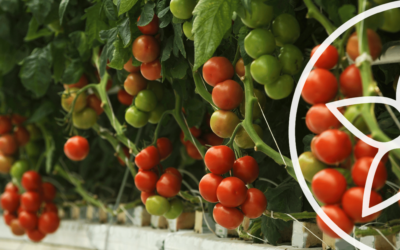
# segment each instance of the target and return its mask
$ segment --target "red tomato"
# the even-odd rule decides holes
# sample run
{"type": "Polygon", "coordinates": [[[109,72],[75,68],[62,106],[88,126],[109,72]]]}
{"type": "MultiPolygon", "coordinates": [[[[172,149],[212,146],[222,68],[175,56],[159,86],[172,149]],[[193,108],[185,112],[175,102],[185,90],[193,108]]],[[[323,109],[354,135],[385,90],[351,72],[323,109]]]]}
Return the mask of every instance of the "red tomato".
{"type": "Polygon", "coordinates": [[[182,176],[180,172],[176,168],[170,167],[166,169],[165,169],[164,173],[169,173],[175,175],[177,178],[178,176],[179,181],[182,181],[182,176]]]}
{"type": "Polygon", "coordinates": [[[148,63],[153,61],[157,59],[159,55],[160,51],[159,45],[156,39],[152,36],[146,35],[142,35],[135,39],[134,44],[133,42],[132,50],[133,54],[136,59],[137,60],[143,63],[148,63]]]}
{"type": "MultiPolygon", "coordinates": [[[[342,209],[335,205],[327,205],[322,207],[322,209],[331,220],[340,228],[346,233],[349,234],[353,231],[354,224],[342,209]]],[[[320,218],[317,214],[317,224],[323,233],[324,233],[333,238],[341,238],[320,218]]]]}
{"type": "MultiPolygon", "coordinates": [[[[203,158],[202,156],[196,147],[192,142],[188,141],[185,142],[185,144],[186,150],[189,156],[194,159],[197,160],[202,160],[203,158]]],[[[206,143],[203,140],[199,139],[197,140],[201,143],[200,144],[204,145],[206,143]]]]}
{"type": "Polygon", "coordinates": [[[11,120],[8,116],[2,115],[4,116],[0,116],[0,135],[6,134],[10,132],[12,129],[12,125],[11,120]]]}
{"type": "MultiPolygon", "coordinates": [[[[365,223],[370,222],[377,219],[381,213],[381,211],[365,217],[362,217],[362,205],[364,193],[364,187],[353,187],[346,191],[346,192],[343,196],[342,201],[342,205],[343,209],[348,216],[356,223],[365,223]]],[[[372,207],[382,202],[382,197],[376,192],[372,190],[371,193],[369,206],[372,207]]]]}
{"type": "MultiPolygon", "coordinates": [[[[368,28],[367,32],[368,42],[369,46],[370,54],[373,60],[377,59],[381,52],[382,48],[382,43],[380,38],[378,34],[374,31],[368,28]]],[[[356,59],[359,55],[359,43],[358,39],[357,34],[355,31],[350,37],[347,42],[346,51],[350,58],[354,61],[356,60],[356,59]]]]}
{"type": "Polygon", "coordinates": [[[66,156],[70,159],[74,161],[81,161],[85,159],[89,153],[90,147],[88,142],[86,138],[79,136],[75,136],[68,139],[64,146],[64,152],[66,156]]]}
{"type": "Polygon", "coordinates": [[[30,138],[30,134],[28,130],[25,127],[19,126],[15,128],[14,132],[14,136],[17,142],[18,146],[22,147],[23,146],[24,146],[29,142],[30,138]]]}
{"type": "Polygon", "coordinates": [[[327,130],[320,134],[318,138],[315,141],[313,154],[321,161],[327,164],[333,165],[339,163],[343,161],[351,154],[352,150],[352,145],[349,136],[344,132],[334,129],[330,129],[332,130],[327,130]]]}
{"type": "Polygon", "coordinates": [[[78,82],[73,84],[64,84],[64,89],[73,88],[80,88],[78,89],[85,87],[88,83],[88,81],[86,77],[84,76],[86,75],[82,75],[78,82]]]}
{"type": "Polygon", "coordinates": [[[19,215],[18,219],[21,226],[22,227],[26,230],[35,230],[38,224],[38,218],[35,213],[31,213],[26,211],[22,211],[19,215]]]}
{"type": "Polygon", "coordinates": [[[247,189],[244,182],[238,178],[236,177],[227,177],[221,182],[217,189],[217,197],[220,203],[225,206],[228,207],[237,207],[241,205],[245,200],[246,199],[247,189]]]}
{"type": "Polygon", "coordinates": [[[240,58],[237,62],[235,66],[235,70],[236,74],[240,77],[243,77],[245,74],[245,69],[244,62],[242,58],[240,58]]]}
{"type": "Polygon", "coordinates": [[[54,200],[56,196],[56,189],[53,184],[52,184],[48,182],[44,182],[42,185],[43,196],[43,200],[46,202],[50,202],[54,200]]]}
{"type": "Polygon", "coordinates": [[[0,197],[0,203],[2,208],[12,213],[16,211],[19,207],[20,201],[20,196],[18,193],[14,192],[4,192],[0,197]]]}
{"type": "Polygon", "coordinates": [[[157,193],[162,196],[166,198],[170,198],[175,196],[179,193],[181,186],[181,180],[176,175],[169,173],[164,173],[160,178],[157,183],[157,193]]]}
{"type": "Polygon", "coordinates": [[[217,189],[220,184],[224,178],[221,176],[212,173],[208,173],[200,180],[199,187],[199,191],[201,195],[205,200],[209,202],[214,203],[218,202],[217,193],[217,189]]]}
{"type": "Polygon", "coordinates": [[[1,152],[4,153],[6,155],[13,155],[17,150],[18,149],[17,142],[14,136],[9,134],[5,134],[1,136],[0,137],[0,154],[1,152]]]}
{"type": "Polygon", "coordinates": [[[170,140],[168,138],[164,137],[162,138],[158,138],[157,141],[157,147],[160,157],[161,162],[170,156],[172,152],[172,144],[170,140]]]}
{"type": "MultiPolygon", "coordinates": [[[[372,157],[365,157],[358,159],[354,164],[352,171],[352,177],[356,185],[361,187],[365,187],[366,182],[370,167],[374,158],[372,157]]],[[[387,179],[387,172],[385,166],[382,162],[379,162],[378,166],[375,173],[372,185],[372,189],[377,190],[381,189],[385,184],[387,179]]]]}
{"type": "Polygon", "coordinates": [[[331,112],[326,106],[327,105],[320,103],[322,104],[317,104],[312,106],[309,110],[306,115],[306,124],[309,130],[315,134],[319,134],[329,129],[336,129],[340,127],[341,127],[341,123],[339,121],[331,112]]]}
{"type": "Polygon", "coordinates": [[[260,217],[266,209],[267,207],[267,200],[263,192],[255,188],[251,188],[247,190],[247,192],[246,199],[242,205],[241,204],[241,209],[245,216],[251,219],[254,219],[260,217]]]}
{"type": "MultiPolygon", "coordinates": [[[[12,114],[11,120],[12,124],[16,125],[20,125],[26,121],[27,119],[27,118],[18,114],[12,114]]],[[[0,126],[1,128],[1,124],[0,126]]]]}
{"type": "Polygon", "coordinates": [[[136,73],[140,72],[140,66],[136,67],[137,66],[132,65],[132,58],[130,58],[128,62],[125,63],[124,68],[127,72],[132,73],[136,73]]]}
{"type": "Polygon", "coordinates": [[[88,107],[89,107],[96,111],[97,115],[101,115],[104,111],[102,107],[102,103],[101,99],[96,96],[95,94],[92,94],[87,96],[87,103],[88,107]]]}
{"type": "Polygon", "coordinates": [[[310,104],[326,103],[333,99],[336,95],[338,89],[336,77],[329,71],[325,69],[319,69],[317,68],[310,72],[309,76],[308,76],[306,81],[302,90],[302,96],[305,101],[310,104]]]}
{"type": "Polygon", "coordinates": [[[53,203],[46,203],[44,207],[43,213],[48,212],[53,212],[58,214],[58,210],[57,206],[53,203]]]}
{"type": "Polygon", "coordinates": [[[129,106],[131,105],[134,97],[128,94],[124,89],[120,89],[118,92],[117,96],[120,103],[124,105],[129,106]]]}
{"type": "Polygon", "coordinates": [[[212,173],[220,175],[224,174],[231,170],[233,166],[235,159],[235,155],[232,149],[231,149],[227,146],[222,145],[220,146],[216,146],[212,147],[206,152],[204,160],[206,166],[212,173]]]}
{"type": "Polygon", "coordinates": [[[140,171],[136,174],[135,179],[135,184],[138,189],[143,192],[153,192],[156,188],[156,186],[158,178],[157,174],[151,171],[140,171]]]}
{"type": "Polygon", "coordinates": [[[227,58],[223,57],[211,57],[203,66],[203,76],[205,81],[210,85],[214,87],[217,84],[232,78],[234,74],[234,69],[231,63],[227,58]]]}
{"type": "Polygon", "coordinates": [[[141,200],[144,205],[146,205],[147,198],[151,197],[152,196],[156,195],[155,192],[141,192],[141,200]]]}
{"type": "Polygon", "coordinates": [[[39,210],[42,202],[41,197],[38,192],[29,191],[24,193],[21,196],[21,206],[24,211],[35,213],[39,210]]]}
{"type": "Polygon", "coordinates": [[[349,66],[341,73],[339,81],[340,81],[340,89],[344,96],[348,98],[357,97],[363,96],[363,92],[362,81],[359,69],[354,65],[354,64],[349,66]]]}
{"type": "Polygon", "coordinates": [[[235,81],[231,80],[227,80],[225,81],[217,84],[214,88],[212,92],[212,99],[215,105],[219,108],[223,110],[230,110],[235,108],[238,107],[243,100],[244,99],[244,95],[242,87],[235,81]]]}
{"type": "Polygon", "coordinates": [[[253,182],[258,178],[259,172],[259,167],[256,161],[253,157],[249,156],[245,156],[238,159],[234,162],[233,169],[233,175],[237,177],[243,181],[244,183],[249,184],[253,182]]]}
{"type": "Polygon", "coordinates": [[[160,156],[158,151],[156,147],[154,146],[148,146],[147,148],[143,149],[140,153],[136,155],[135,162],[135,163],[138,167],[139,168],[143,170],[149,170],[153,168],[160,163],[160,156]]]}
{"type": "Polygon", "coordinates": [[[19,191],[18,187],[11,182],[7,183],[7,184],[5,188],[5,192],[13,192],[18,193],[19,191]]]}
{"type": "Polygon", "coordinates": [[[57,214],[52,212],[46,212],[48,213],[43,213],[39,218],[38,227],[39,231],[44,234],[49,234],[53,233],[58,229],[60,222],[60,220],[57,214]]]}
{"type": "Polygon", "coordinates": [[[220,225],[225,228],[230,229],[235,229],[240,226],[241,223],[243,222],[244,216],[242,212],[236,208],[232,208],[223,206],[223,205],[219,203],[214,207],[213,214],[214,220],[220,225]]]}
{"type": "MultiPolygon", "coordinates": [[[[339,55],[337,50],[334,46],[330,45],[327,48],[321,55],[318,59],[314,66],[316,68],[321,68],[329,70],[333,68],[337,63],[339,58],[339,55]]],[[[311,52],[310,58],[311,58],[319,47],[321,45],[316,45],[311,52]]]]}
{"type": "Polygon", "coordinates": [[[21,180],[21,183],[25,190],[30,191],[37,191],[41,190],[42,186],[42,182],[41,177],[37,172],[33,171],[28,171],[24,173],[21,180]]]}
{"type": "Polygon", "coordinates": [[[223,141],[223,138],[218,137],[217,135],[211,132],[209,133],[208,133],[204,135],[204,139],[206,143],[207,144],[213,146],[215,146],[222,145],[223,141]]]}
{"type": "Polygon", "coordinates": [[[11,222],[15,219],[17,219],[17,216],[13,213],[10,212],[6,210],[3,213],[3,217],[4,221],[6,224],[6,225],[10,226],[11,222]]]}
{"type": "MultiPolygon", "coordinates": [[[[123,146],[122,149],[123,150],[126,157],[127,158],[129,159],[130,155],[129,153],[129,149],[127,147],[123,146]]],[[[125,158],[123,161],[118,155],[118,159],[117,157],[119,163],[123,166],[125,166],[125,158]]]]}
{"type": "Polygon", "coordinates": [[[328,169],[324,169],[320,171],[313,177],[312,182],[312,190],[316,198],[323,203],[328,204],[335,204],[340,203],[341,199],[347,188],[347,183],[345,177],[338,171],[334,169],[328,169]]]}
{"type": "MultiPolygon", "coordinates": [[[[378,149],[373,147],[361,140],[358,140],[358,141],[354,147],[354,155],[356,159],[359,159],[363,157],[372,157],[374,158],[378,152],[378,149]]],[[[382,157],[381,162],[386,163],[388,159],[388,153],[382,157]]],[[[371,135],[369,135],[367,136],[371,138],[371,135]]]]}
{"type": "Polygon", "coordinates": [[[11,221],[10,226],[12,233],[17,236],[21,236],[25,234],[25,231],[21,226],[18,219],[15,219],[11,221]]]}
{"type": "Polygon", "coordinates": [[[199,128],[195,127],[192,127],[189,129],[191,134],[196,138],[198,138],[201,134],[201,130],[199,128]]]}
{"type": "Polygon", "coordinates": [[[124,88],[127,93],[132,96],[136,96],[139,92],[147,88],[147,82],[145,78],[138,72],[137,73],[133,73],[129,74],[124,83],[124,88]]]}
{"type": "MultiPolygon", "coordinates": [[[[159,29],[159,18],[154,14],[152,21],[148,24],[144,26],[138,26],[139,29],[143,34],[148,35],[153,35],[157,34],[157,33],[159,29]]],[[[138,23],[140,19],[140,15],[137,20],[138,23]]]]}
{"type": "Polygon", "coordinates": [[[145,78],[148,80],[156,80],[160,78],[161,78],[161,63],[159,59],[157,59],[151,62],[141,64],[140,69],[143,76],[145,78]]]}
{"type": "Polygon", "coordinates": [[[35,230],[28,231],[26,232],[29,239],[34,242],[39,242],[45,238],[43,237],[47,236],[39,231],[40,230],[35,229],[35,230]]]}

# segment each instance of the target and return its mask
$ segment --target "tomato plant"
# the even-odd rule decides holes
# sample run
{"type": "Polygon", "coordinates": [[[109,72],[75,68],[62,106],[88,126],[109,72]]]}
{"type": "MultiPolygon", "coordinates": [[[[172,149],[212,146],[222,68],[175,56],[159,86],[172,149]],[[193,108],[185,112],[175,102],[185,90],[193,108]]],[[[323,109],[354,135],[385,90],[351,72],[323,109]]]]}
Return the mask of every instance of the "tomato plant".
{"type": "Polygon", "coordinates": [[[188,19],[192,16],[192,12],[196,4],[195,0],[172,0],[170,4],[170,8],[173,15],[178,18],[181,19],[188,19]]]}
{"type": "Polygon", "coordinates": [[[247,11],[247,9],[241,17],[242,22],[247,26],[251,28],[256,28],[266,26],[270,23],[273,17],[273,8],[262,1],[261,0],[257,0],[255,1],[251,1],[250,7],[251,11],[251,12],[247,11]]]}
{"type": "Polygon", "coordinates": [[[218,136],[222,138],[229,138],[232,134],[235,128],[240,121],[236,114],[230,111],[228,111],[218,110],[213,113],[210,120],[210,125],[213,132],[218,136]]]}
{"type": "Polygon", "coordinates": [[[315,174],[312,180],[312,190],[316,198],[323,203],[330,205],[331,204],[336,204],[340,202],[347,188],[347,183],[345,177],[338,171],[334,169],[324,169],[315,174]]]}
{"type": "Polygon", "coordinates": [[[129,74],[124,83],[124,88],[127,93],[132,96],[134,96],[138,95],[138,93],[147,88],[147,82],[145,78],[139,73],[136,72],[134,73],[129,74]]]}
{"type": "Polygon", "coordinates": [[[319,160],[327,164],[335,164],[343,161],[351,154],[352,150],[352,145],[349,137],[346,133],[339,130],[333,129],[323,131],[315,141],[315,149],[313,152],[319,160]]]}
{"type": "Polygon", "coordinates": [[[44,234],[50,234],[55,232],[58,228],[60,224],[60,220],[57,214],[53,212],[47,212],[45,213],[44,213],[39,217],[38,226],[39,231],[44,234]]]}
{"type": "Polygon", "coordinates": [[[362,96],[363,91],[362,86],[361,76],[358,68],[353,64],[348,67],[344,70],[340,76],[340,89],[343,94],[347,97],[357,97],[362,96]]]}
{"type": "Polygon", "coordinates": [[[232,169],[235,159],[235,155],[233,151],[229,147],[222,145],[220,146],[215,146],[210,148],[206,153],[204,160],[206,167],[213,173],[219,175],[225,174],[226,173],[232,169]]]}
{"type": "MultiPolygon", "coordinates": [[[[368,28],[367,32],[368,40],[368,44],[370,52],[370,54],[373,60],[377,59],[377,58],[380,54],[382,49],[382,45],[381,40],[378,34],[374,31],[368,28]]],[[[350,37],[347,43],[346,50],[347,53],[354,62],[359,55],[359,43],[358,39],[357,34],[355,31],[350,37]]]]}
{"type": "Polygon", "coordinates": [[[256,81],[261,84],[265,85],[266,84],[271,84],[278,80],[279,79],[282,68],[282,63],[276,58],[270,55],[263,55],[258,58],[252,62],[251,67],[251,74],[255,81],[256,81]]]}
{"type": "Polygon", "coordinates": [[[306,124],[309,130],[314,133],[316,134],[320,134],[325,131],[329,129],[337,129],[342,126],[341,125],[341,124],[337,118],[331,112],[326,106],[327,105],[320,103],[322,104],[317,104],[312,106],[307,113],[306,118],[306,124]]]}
{"type": "MultiPolygon", "coordinates": [[[[138,26],[139,30],[145,35],[154,35],[158,33],[159,27],[159,19],[156,14],[155,16],[154,14],[153,18],[150,23],[144,26],[138,26]]],[[[140,15],[137,20],[138,23],[140,19],[140,15]]]]}
{"type": "Polygon", "coordinates": [[[171,206],[169,202],[166,198],[163,197],[158,195],[155,195],[148,198],[147,197],[146,204],[146,210],[152,215],[161,216],[168,212],[169,211],[171,206]]]}

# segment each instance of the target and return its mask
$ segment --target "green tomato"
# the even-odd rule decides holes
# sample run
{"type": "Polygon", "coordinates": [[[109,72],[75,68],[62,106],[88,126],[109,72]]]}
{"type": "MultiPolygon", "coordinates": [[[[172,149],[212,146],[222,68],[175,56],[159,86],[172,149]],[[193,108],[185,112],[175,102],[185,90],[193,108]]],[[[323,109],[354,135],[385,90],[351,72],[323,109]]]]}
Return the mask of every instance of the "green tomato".
{"type": "MultiPolygon", "coordinates": [[[[79,90],[78,88],[69,88],[71,89],[66,89],[63,93],[61,99],[61,104],[64,110],[68,112],[72,109],[72,104],[79,90]]],[[[87,96],[86,92],[81,92],[83,93],[80,93],[76,100],[73,112],[78,112],[82,110],[86,107],[87,103],[87,96]]]]}
{"type": "Polygon", "coordinates": [[[231,137],[233,132],[237,125],[240,121],[236,114],[230,111],[218,110],[213,113],[210,119],[210,126],[212,130],[215,134],[221,138],[229,138],[231,137]]]}
{"type": "Polygon", "coordinates": [[[40,153],[39,145],[35,144],[34,142],[30,140],[25,146],[24,145],[26,151],[27,151],[28,156],[33,157],[35,157],[39,155],[40,153]]]}
{"type": "Polygon", "coordinates": [[[30,141],[34,141],[42,138],[42,135],[40,130],[36,125],[32,124],[28,124],[26,127],[26,128],[29,132],[30,136],[30,141]]]}
{"type": "Polygon", "coordinates": [[[78,128],[79,129],[88,129],[95,125],[97,121],[97,115],[96,111],[89,107],[88,107],[79,112],[74,112],[72,118],[74,127],[78,128]]]}
{"type": "Polygon", "coordinates": [[[293,75],[297,74],[302,68],[303,58],[304,60],[303,55],[301,51],[295,46],[291,44],[287,44],[283,46],[282,46],[280,51],[279,60],[281,61],[282,65],[282,73],[286,74],[293,75]]]}
{"type": "Polygon", "coordinates": [[[252,0],[250,5],[251,11],[251,15],[246,9],[241,16],[241,19],[243,23],[247,26],[251,28],[257,28],[265,26],[268,26],[272,19],[274,14],[273,11],[273,7],[269,5],[265,4],[263,0],[252,0]]]}
{"type": "Polygon", "coordinates": [[[156,96],[158,101],[161,101],[164,95],[164,88],[162,83],[157,81],[149,81],[147,85],[147,89],[153,91],[156,96]]]}
{"type": "Polygon", "coordinates": [[[165,111],[165,110],[164,106],[159,104],[155,109],[151,111],[149,117],[148,122],[152,124],[158,124],[162,116],[165,111]]]}
{"type": "MultiPolygon", "coordinates": [[[[257,102],[253,104],[253,110],[252,119],[254,120],[262,117],[262,113],[259,104],[260,104],[262,109],[264,110],[265,107],[267,102],[266,95],[261,91],[257,89],[254,89],[254,94],[258,101],[258,104],[257,102]]],[[[243,117],[245,117],[245,101],[244,99],[240,105],[240,111],[243,117]]]]}
{"type": "Polygon", "coordinates": [[[186,21],[183,25],[183,31],[185,35],[187,38],[188,39],[194,41],[194,34],[192,32],[192,26],[193,28],[192,22],[190,22],[186,21]]]}
{"type": "Polygon", "coordinates": [[[150,115],[149,113],[141,111],[136,107],[134,106],[132,106],[128,108],[125,114],[125,119],[127,123],[136,128],[140,128],[146,125],[149,119],[150,115]]]}
{"type": "Polygon", "coordinates": [[[196,5],[196,1],[194,0],[171,0],[170,4],[170,8],[171,12],[176,18],[183,19],[189,19],[191,16],[192,18],[192,13],[196,5]]]}
{"type": "Polygon", "coordinates": [[[17,180],[21,180],[22,176],[25,172],[29,170],[29,163],[25,160],[17,160],[12,166],[10,172],[11,176],[17,179],[17,180]]]}
{"type": "Polygon", "coordinates": [[[153,110],[157,105],[157,98],[154,92],[151,90],[146,89],[139,92],[135,99],[135,105],[138,109],[142,111],[149,112],[153,110]]]}
{"type": "Polygon", "coordinates": [[[183,210],[183,204],[180,199],[176,198],[175,198],[170,201],[170,206],[171,206],[169,211],[163,215],[167,219],[175,219],[179,217],[182,214],[183,210]]]}
{"type": "Polygon", "coordinates": [[[391,9],[384,12],[384,22],[380,29],[388,32],[395,33],[400,31],[400,9],[398,8],[394,8],[396,9],[391,9]]]}
{"type": "Polygon", "coordinates": [[[156,195],[149,197],[146,201],[146,209],[149,214],[157,216],[161,216],[168,212],[169,211],[171,206],[169,202],[166,198],[163,197],[158,195],[156,195]]]}
{"type": "Polygon", "coordinates": [[[355,127],[365,134],[369,134],[370,133],[369,129],[357,106],[355,105],[354,105],[346,108],[346,110],[344,114],[345,118],[351,122],[355,127]]]}
{"type": "Polygon", "coordinates": [[[315,174],[324,169],[327,168],[327,165],[319,161],[312,153],[313,152],[304,152],[304,153],[300,155],[299,160],[300,167],[302,171],[304,177],[307,181],[311,183],[313,178],[315,174]]]}
{"type": "Polygon", "coordinates": [[[245,37],[244,41],[244,45],[246,53],[251,57],[255,59],[263,55],[267,54],[271,54],[275,50],[276,44],[274,36],[271,32],[265,29],[261,28],[258,28],[253,30],[245,37]]]}
{"type": "MultiPolygon", "coordinates": [[[[238,131],[236,135],[234,140],[237,145],[241,148],[246,149],[254,148],[255,144],[246,131],[242,126],[238,131]]],[[[259,125],[255,124],[253,124],[253,128],[254,128],[259,137],[262,137],[262,133],[263,133],[262,129],[259,125]]]]}
{"type": "Polygon", "coordinates": [[[279,77],[279,78],[276,82],[269,84],[268,84],[264,86],[266,94],[272,99],[277,100],[285,98],[291,94],[293,90],[294,86],[294,82],[292,77],[288,75],[283,75],[279,77]]]}
{"type": "Polygon", "coordinates": [[[300,34],[300,27],[298,22],[296,18],[288,13],[286,13],[279,15],[273,22],[272,27],[272,31],[276,39],[277,43],[277,45],[281,46],[285,44],[292,44],[299,38],[300,34]]]}
{"type": "Polygon", "coordinates": [[[252,76],[254,80],[261,84],[267,84],[272,83],[278,80],[279,77],[281,72],[282,66],[281,62],[278,59],[271,55],[262,55],[262,56],[255,60],[251,63],[250,71],[252,76]]]}

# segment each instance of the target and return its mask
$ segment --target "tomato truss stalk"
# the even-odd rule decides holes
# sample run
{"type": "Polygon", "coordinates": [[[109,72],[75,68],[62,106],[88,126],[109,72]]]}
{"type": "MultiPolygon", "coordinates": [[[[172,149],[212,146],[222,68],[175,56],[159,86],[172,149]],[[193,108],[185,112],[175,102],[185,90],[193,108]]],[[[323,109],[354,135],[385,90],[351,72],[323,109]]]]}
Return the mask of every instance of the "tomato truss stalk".
{"type": "Polygon", "coordinates": [[[336,29],[336,27],[322,14],[319,11],[312,1],[313,0],[304,0],[304,2],[308,9],[307,18],[313,18],[320,22],[323,26],[329,35],[333,33],[336,29]]]}

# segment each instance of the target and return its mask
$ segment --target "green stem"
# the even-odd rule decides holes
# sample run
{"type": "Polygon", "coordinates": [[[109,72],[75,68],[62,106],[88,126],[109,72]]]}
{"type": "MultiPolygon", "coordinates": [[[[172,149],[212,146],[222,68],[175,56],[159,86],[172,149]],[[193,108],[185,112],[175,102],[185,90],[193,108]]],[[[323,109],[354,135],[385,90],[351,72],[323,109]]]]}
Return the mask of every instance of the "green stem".
{"type": "Polygon", "coordinates": [[[333,33],[336,29],[336,28],[324,15],[320,13],[318,9],[311,0],[304,0],[304,2],[308,9],[307,18],[313,18],[320,22],[322,25],[326,30],[329,35],[333,33]]]}
{"type": "Polygon", "coordinates": [[[212,106],[214,110],[218,110],[218,108],[213,102],[211,94],[210,94],[205,86],[203,81],[199,73],[197,72],[191,72],[193,73],[193,77],[195,84],[196,87],[195,92],[197,93],[212,106]]]}
{"type": "Polygon", "coordinates": [[[166,116],[167,118],[167,115],[171,115],[173,114],[173,110],[167,110],[169,111],[165,111],[162,115],[154,133],[154,137],[152,145],[154,145],[155,146],[157,142],[158,136],[162,125],[161,125],[163,120],[164,120],[166,116]]]}
{"type": "Polygon", "coordinates": [[[375,229],[377,229],[384,235],[391,235],[400,232],[400,225],[397,225],[392,227],[386,228],[378,228],[374,229],[373,227],[367,227],[369,228],[364,230],[360,229],[356,229],[354,235],[355,233],[355,237],[361,237],[375,235],[380,235],[378,231],[375,229]]]}
{"type": "Polygon", "coordinates": [[[202,198],[201,197],[202,196],[194,196],[189,193],[189,191],[180,191],[178,195],[183,198],[183,199],[195,204],[201,204],[200,202],[200,198],[202,199],[203,204],[208,202],[206,201],[202,198]]]}
{"type": "Polygon", "coordinates": [[[289,214],[291,215],[289,217],[288,215],[284,213],[274,212],[273,213],[267,210],[264,213],[264,215],[271,218],[278,219],[282,220],[286,222],[291,221],[295,218],[295,219],[300,220],[315,219],[316,217],[316,213],[314,212],[308,212],[294,213],[289,214]],[[291,216],[293,217],[292,219],[291,217],[290,217],[291,216]]]}
{"type": "Polygon", "coordinates": [[[226,146],[231,147],[232,147],[232,145],[234,141],[236,135],[239,130],[242,126],[242,124],[240,121],[239,125],[238,123],[234,130],[231,137],[230,136],[230,140],[226,143],[226,146]]]}

